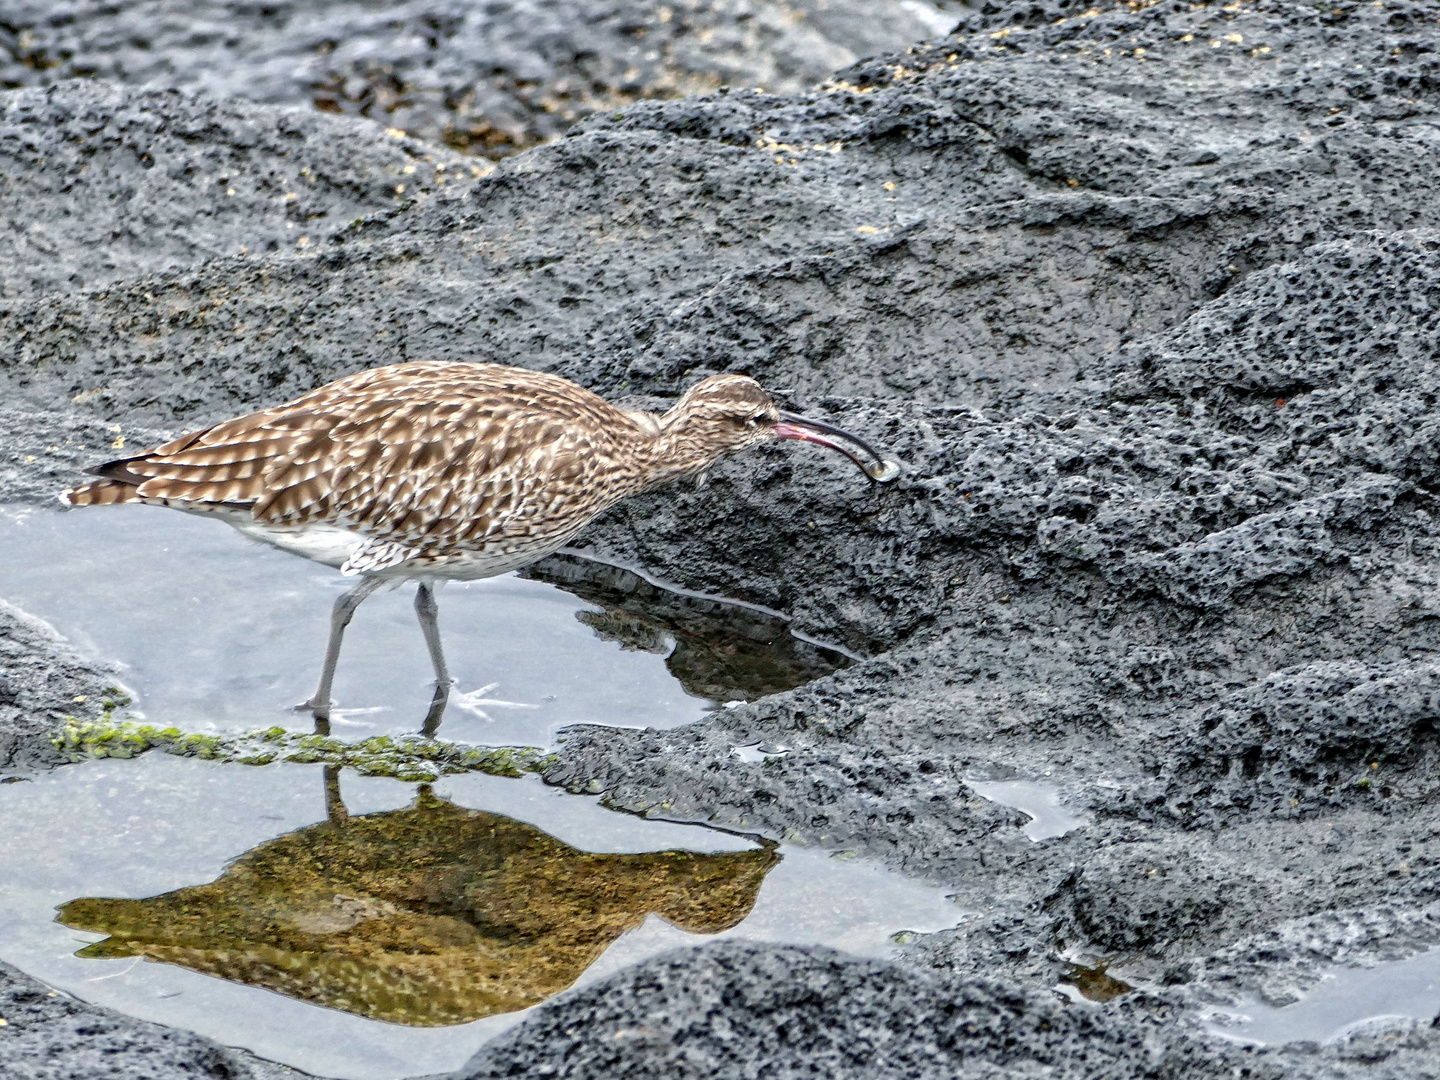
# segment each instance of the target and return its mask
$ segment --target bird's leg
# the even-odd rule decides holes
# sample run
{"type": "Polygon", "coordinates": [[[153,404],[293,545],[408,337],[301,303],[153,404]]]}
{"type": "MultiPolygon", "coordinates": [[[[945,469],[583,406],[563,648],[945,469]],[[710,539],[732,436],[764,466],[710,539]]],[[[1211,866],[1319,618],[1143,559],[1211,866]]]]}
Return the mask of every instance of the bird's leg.
{"type": "Polygon", "coordinates": [[[450,689],[453,684],[444,656],[437,619],[438,609],[432,585],[422,581],[418,587],[415,602],[415,607],[436,676],[436,689],[421,731],[428,737],[434,737],[448,701],[450,689]]]}
{"type": "Polygon", "coordinates": [[[330,631],[322,673],[316,692],[310,700],[297,706],[297,710],[309,710],[314,714],[318,733],[328,734],[331,689],[345,629],[351,620],[356,609],[383,581],[377,576],[367,576],[337,599],[332,610],[330,631]]]}

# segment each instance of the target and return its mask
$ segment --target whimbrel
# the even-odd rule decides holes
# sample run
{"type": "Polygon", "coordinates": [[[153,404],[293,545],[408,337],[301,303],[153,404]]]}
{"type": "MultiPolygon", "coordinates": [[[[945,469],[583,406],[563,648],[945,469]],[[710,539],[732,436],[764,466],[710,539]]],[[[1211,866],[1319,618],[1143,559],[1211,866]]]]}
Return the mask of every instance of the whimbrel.
{"type": "Polygon", "coordinates": [[[296,708],[311,710],[321,728],[328,727],[332,685],[344,631],[359,604],[383,582],[417,580],[415,607],[438,681],[426,730],[430,731],[443,713],[451,681],[441,646],[433,584],[440,579],[483,579],[527,566],[562,547],[600,513],[624,498],[706,469],[721,456],[773,439],[810,441],[847,455],[875,481],[893,481],[900,469],[854,435],[817,421],[782,412],[755,380],[737,375],[712,375],[692,387],[664,414],[621,409],[569,380],[548,374],[491,364],[410,362],[349,375],[292,401],[193,432],[145,452],[108,462],[89,471],[102,478],[64,492],[61,500],[75,506],[141,502],[220,517],[243,533],[361,579],[335,602],[320,683],[311,699],[296,708]]]}

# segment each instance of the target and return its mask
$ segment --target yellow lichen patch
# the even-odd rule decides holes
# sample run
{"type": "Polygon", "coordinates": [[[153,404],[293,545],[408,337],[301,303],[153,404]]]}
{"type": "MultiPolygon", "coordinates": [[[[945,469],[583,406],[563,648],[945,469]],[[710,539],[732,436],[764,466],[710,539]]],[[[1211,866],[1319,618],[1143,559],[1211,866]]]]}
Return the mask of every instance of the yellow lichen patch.
{"type": "Polygon", "coordinates": [[[866,225],[857,227],[856,231],[857,233],[869,235],[876,234],[880,231],[877,227],[866,225]]]}
{"type": "Polygon", "coordinates": [[[772,137],[762,136],[756,140],[755,146],[774,156],[777,164],[797,164],[797,157],[805,155],[812,150],[818,152],[839,153],[843,145],[839,142],[824,144],[815,144],[810,147],[779,142],[772,137]]]}

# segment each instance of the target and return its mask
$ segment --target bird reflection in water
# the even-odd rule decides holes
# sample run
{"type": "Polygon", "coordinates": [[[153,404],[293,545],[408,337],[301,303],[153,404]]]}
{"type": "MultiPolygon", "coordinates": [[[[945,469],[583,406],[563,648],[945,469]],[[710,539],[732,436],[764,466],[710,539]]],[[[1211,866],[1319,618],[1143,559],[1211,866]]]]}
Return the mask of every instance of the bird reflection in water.
{"type": "Polygon", "coordinates": [[[732,928],[750,913],[767,872],[781,859],[772,845],[747,851],[707,854],[676,850],[635,854],[593,854],[575,849],[535,827],[501,815],[458,807],[421,786],[410,808],[349,817],[339,797],[337,769],[326,770],[328,820],[266,842],[234,861],[217,881],[145,899],[77,899],[60,907],[58,921],[72,928],[110,935],[76,954],[88,958],[145,957],[370,1018],[413,1026],[453,1025],[530,1007],[570,986],[615,940],[653,913],[683,930],[705,934],[732,928]]]}

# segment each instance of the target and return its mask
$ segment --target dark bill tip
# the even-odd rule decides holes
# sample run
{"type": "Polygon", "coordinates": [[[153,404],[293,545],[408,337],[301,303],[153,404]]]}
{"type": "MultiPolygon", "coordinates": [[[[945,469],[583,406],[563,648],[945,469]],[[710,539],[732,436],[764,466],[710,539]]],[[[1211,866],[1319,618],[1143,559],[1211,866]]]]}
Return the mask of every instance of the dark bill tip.
{"type": "Polygon", "coordinates": [[[884,483],[892,482],[900,475],[901,467],[897,461],[883,456],[858,436],[832,425],[782,411],[773,431],[779,439],[811,442],[839,452],[851,460],[874,481],[884,483]]]}

